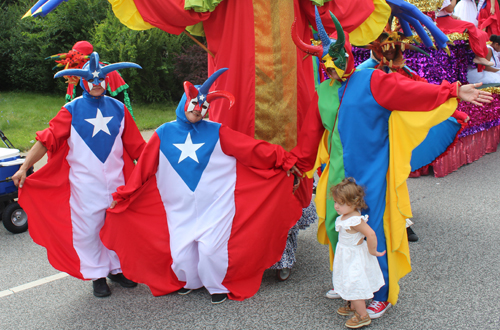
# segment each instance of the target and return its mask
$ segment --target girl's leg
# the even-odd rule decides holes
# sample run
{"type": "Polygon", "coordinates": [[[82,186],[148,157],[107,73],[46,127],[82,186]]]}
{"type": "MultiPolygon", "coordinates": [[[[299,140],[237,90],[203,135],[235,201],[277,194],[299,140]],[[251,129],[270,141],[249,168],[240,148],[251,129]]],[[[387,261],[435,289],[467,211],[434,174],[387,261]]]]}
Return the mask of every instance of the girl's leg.
{"type": "Polygon", "coordinates": [[[365,300],[354,300],[352,301],[351,302],[351,308],[357,312],[362,318],[368,315],[366,308],[366,304],[365,300]]]}

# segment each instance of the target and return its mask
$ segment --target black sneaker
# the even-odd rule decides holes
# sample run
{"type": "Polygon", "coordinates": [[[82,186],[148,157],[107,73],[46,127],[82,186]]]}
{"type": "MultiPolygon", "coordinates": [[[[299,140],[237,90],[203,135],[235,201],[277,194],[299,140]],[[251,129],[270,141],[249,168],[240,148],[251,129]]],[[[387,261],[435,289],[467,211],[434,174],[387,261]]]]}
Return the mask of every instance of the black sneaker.
{"type": "Polygon", "coordinates": [[[414,242],[418,241],[418,237],[415,233],[411,228],[412,227],[406,227],[407,231],[408,241],[413,242],[414,242]]]}
{"type": "Polygon", "coordinates": [[[214,304],[219,304],[223,302],[227,299],[227,294],[225,293],[221,293],[223,294],[215,294],[211,295],[211,303],[214,304]]]}
{"type": "Polygon", "coordinates": [[[93,292],[94,296],[99,297],[106,297],[111,295],[111,292],[108,285],[107,286],[106,278],[100,278],[98,279],[93,281],[93,292]]]}
{"type": "Polygon", "coordinates": [[[176,292],[180,295],[186,295],[192,292],[193,291],[192,289],[182,288],[180,289],[176,292]]]}
{"type": "Polygon", "coordinates": [[[111,274],[108,274],[108,277],[111,281],[116,282],[122,286],[122,287],[131,288],[136,287],[137,285],[137,283],[130,280],[126,278],[123,274],[124,273],[113,274],[109,273],[111,274]]]}

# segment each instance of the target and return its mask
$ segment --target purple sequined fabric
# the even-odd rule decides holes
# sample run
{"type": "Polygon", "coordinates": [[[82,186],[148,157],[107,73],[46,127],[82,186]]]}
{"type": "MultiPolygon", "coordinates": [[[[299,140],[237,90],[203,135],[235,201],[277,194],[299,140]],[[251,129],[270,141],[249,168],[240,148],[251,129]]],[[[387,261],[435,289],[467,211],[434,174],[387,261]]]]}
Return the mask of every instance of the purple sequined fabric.
{"type": "MultiPolygon", "coordinates": [[[[432,48],[420,47],[430,55],[429,57],[415,51],[407,50],[404,53],[406,61],[406,65],[433,84],[439,84],[444,80],[451,82],[459,81],[463,84],[467,84],[467,70],[468,66],[475,66],[472,62],[474,55],[469,46],[467,41],[461,40],[454,41],[454,46],[449,46],[451,57],[443,50],[437,50],[432,48]]],[[[494,99],[491,103],[484,106],[478,106],[465,102],[460,102],[457,109],[468,114],[470,118],[470,122],[458,136],[463,137],[469,135],[500,125],[500,95],[493,94],[494,99]]],[[[363,48],[353,47],[354,62],[356,66],[368,59],[370,56],[370,51],[363,48]]]]}

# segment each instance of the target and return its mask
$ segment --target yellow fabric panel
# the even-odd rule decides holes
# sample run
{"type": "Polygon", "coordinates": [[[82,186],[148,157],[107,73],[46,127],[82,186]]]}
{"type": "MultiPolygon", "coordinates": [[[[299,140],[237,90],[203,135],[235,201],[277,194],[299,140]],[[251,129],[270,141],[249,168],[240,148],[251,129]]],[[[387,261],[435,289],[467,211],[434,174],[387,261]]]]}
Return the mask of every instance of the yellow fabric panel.
{"type": "Polygon", "coordinates": [[[187,10],[193,10],[196,12],[212,12],[222,0],[185,0],[184,5],[184,9],[187,10]]]}
{"type": "Polygon", "coordinates": [[[429,112],[392,111],[389,121],[389,137],[390,159],[387,177],[387,186],[386,209],[384,215],[384,231],[386,238],[389,275],[389,294],[388,301],[395,306],[397,302],[399,291],[399,280],[411,271],[411,263],[408,242],[406,232],[406,219],[412,216],[409,196],[406,181],[411,171],[410,163],[412,150],[416,148],[425,138],[432,127],[449,118],[457,107],[457,98],[452,98],[434,110],[429,112]]]}
{"type": "Polygon", "coordinates": [[[253,0],[253,9],[255,40],[255,138],[264,140],[274,144],[278,144],[287,150],[291,150],[296,145],[297,125],[297,49],[290,36],[290,27],[294,20],[294,6],[293,1],[253,0]]]}
{"type": "Polygon", "coordinates": [[[186,30],[192,35],[201,37],[205,37],[203,22],[200,22],[195,25],[190,26],[186,27],[186,30]]]}
{"type": "Polygon", "coordinates": [[[328,148],[329,132],[325,130],[319,145],[317,156],[313,169],[305,174],[307,177],[312,178],[315,172],[322,164],[326,164],[325,168],[321,175],[316,187],[316,197],[315,199],[316,211],[318,215],[318,225],[317,238],[319,243],[329,246],[330,268],[332,271],[334,253],[329,240],[325,226],[326,210],[326,200],[329,171],[329,157],[328,148]]]}
{"type": "Polygon", "coordinates": [[[312,0],[310,1],[314,4],[312,5],[318,6],[322,6],[327,2],[332,1],[330,0],[312,0]]]}
{"type": "Polygon", "coordinates": [[[318,149],[316,160],[312,170],[306,173],[307,178],[312,178],[316,170],[321,167],[322,164],[326,164],[325,169],[321,175],[316,187],[316,196],[315,200],[316,210],[319,218],[318,225],[318,241],[322,244],[329,244],[329,240],[326,232],[324,223],[326,215],[326,195],[328,179],[329,166],[328,142],[329,132],[325,130],[321,139],[318,149]]]}
{"type": "Polygon", "coordinates": [[[383,31],[390,17],[391,13],[391,9],[389,5],[383,0],[373,0],[374,5],[375,7],[372,13],[362,24],[349,34],[349,40],[352,45],[359,46],[363,46],[368,44],[378,38],[378,37],[383,31]]]}
{"type": "Polygon", "coordinates": [[[146,30],[155,27],[144,21],[141,15],[137,9],[133,0],[108,0],[111,5],[112,5],[112,9],[115,15],[120,21],[124,25],[133,30],[146,30]]]}

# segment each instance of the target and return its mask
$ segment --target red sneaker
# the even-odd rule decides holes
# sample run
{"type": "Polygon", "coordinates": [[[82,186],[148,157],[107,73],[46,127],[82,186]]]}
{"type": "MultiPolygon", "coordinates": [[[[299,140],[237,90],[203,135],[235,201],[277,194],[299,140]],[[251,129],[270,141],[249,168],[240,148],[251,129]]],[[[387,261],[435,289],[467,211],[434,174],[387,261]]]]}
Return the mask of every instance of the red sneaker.
{"type": "Polygon", "coordinates": [[[379,318],[386,312],[388,308],[392,306],[390,302],[384,301],[385,302],[380,301],[372,300],[368,307],[367,306],[367,311],[371,319],[374,319],[379,318]]]}

